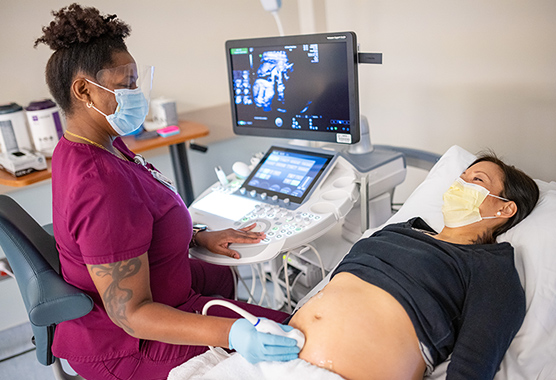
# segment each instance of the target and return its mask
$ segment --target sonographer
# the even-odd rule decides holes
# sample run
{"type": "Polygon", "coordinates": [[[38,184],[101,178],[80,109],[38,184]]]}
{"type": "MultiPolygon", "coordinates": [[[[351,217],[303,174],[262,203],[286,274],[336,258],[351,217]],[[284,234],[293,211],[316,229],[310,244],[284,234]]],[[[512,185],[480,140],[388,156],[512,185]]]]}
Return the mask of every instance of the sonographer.
{"type": "MultiPolygon", "coordinates": [[[[198,244],[216,253],[236,257],[238,253],[228,248],[230,243],[258,243],[265,235],[251,231],[254,226],[238,230],[208,231],[194,230],[189,212],[169,180],[143,159],[130,151],[119,137],[139,129],[148,111],[148,99],[153,71],[151,67],[139,67],[129,53],[124,40],[130,33],[130,27],[113,15],[103,15],[97,9],[73,4],[53,13],[54,18],[34,44],[44,43],[54,50],[46,66],[46,80],[52,95],[67,118],[67,130],[56,147],[52,160],[53,221],[63,276],[67,282],[83,290],[94,299],[94,308],[87,316],[62,323],[56,328],[52,350],[57,357],[65,358],[76,372],[88,379],[164,379],[172,368],[207,350],[208,345],[234,349],[252,362],[264,360],[290,360],[298,357],[299,350],[294,339],[257,332],[251,323],[225,308],[213,307],[209,316],[200,315],[202,308],[214,296],[233,297],[234,280],[230,269],[189,259],[188,246],[198,244]]],[[[284,313],[252,305],[235,302],[252,314],[280,322],[288,316],[284,313]]]]}

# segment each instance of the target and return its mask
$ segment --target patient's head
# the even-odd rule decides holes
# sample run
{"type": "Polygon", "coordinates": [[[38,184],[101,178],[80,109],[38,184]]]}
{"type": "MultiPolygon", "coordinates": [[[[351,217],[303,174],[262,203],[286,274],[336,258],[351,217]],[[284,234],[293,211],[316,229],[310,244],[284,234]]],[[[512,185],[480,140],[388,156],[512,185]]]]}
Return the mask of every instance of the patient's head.
{"type": "Polygon", "coordinates": [[[479,239],[478,243],[493,243],[497,237],[522,221],[525,217],[531,213],[539,198],[539,189],[534,180],[522,171],[511,165],[505,163],[492,153],[481,154],[468,168],[467,172],[480,165],[496,165],[497,177],[493,182],[498,182],[491,185],[495,188],[489,188],[492,194],[509,200],[511,202],[505,202],[497,198],[487,197],[485,208],[488,208],[488,203],[492,204],[500,210],[500,202],[506,203],[508,208],[513,207],[511,203],[515,204],[512,216],[506,219],[502,219],[482,237],[479,239]]]}

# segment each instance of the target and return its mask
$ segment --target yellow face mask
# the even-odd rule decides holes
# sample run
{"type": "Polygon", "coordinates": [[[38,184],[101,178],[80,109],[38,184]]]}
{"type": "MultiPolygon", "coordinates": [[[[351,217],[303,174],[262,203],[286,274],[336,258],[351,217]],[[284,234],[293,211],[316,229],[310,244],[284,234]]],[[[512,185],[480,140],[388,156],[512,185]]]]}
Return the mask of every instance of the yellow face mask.
{"type": "Polygon", "coordinates": [[[506,201],[510,200],[490,194],[490,191],[479,185],[465,182],[462,178],[458,178],[443,196],[444,203],[442,207],[442,211],[444,218],[444,223],[446,227],[455,228],[478,222],[484,219],[493,219],[501,215],[499,213],[495,216],[482,217],[480,213],[479,208],[487,196],[491,196],[506,201]]]}

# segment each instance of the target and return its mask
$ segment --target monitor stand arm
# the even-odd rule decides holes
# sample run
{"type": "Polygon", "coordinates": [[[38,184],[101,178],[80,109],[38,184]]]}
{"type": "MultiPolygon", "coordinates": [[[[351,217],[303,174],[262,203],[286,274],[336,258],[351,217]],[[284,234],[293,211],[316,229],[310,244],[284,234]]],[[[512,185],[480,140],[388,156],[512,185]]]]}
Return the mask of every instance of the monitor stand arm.
{"type": "Polygon", "coordinates": [[[353,154],[364,154],[373,151],[373,147],[371,142],[369,126],[367,118],[363,115],[360,115],[360,129],[361,137],[359,142],[348,147],[348,153],[353,154]]]}

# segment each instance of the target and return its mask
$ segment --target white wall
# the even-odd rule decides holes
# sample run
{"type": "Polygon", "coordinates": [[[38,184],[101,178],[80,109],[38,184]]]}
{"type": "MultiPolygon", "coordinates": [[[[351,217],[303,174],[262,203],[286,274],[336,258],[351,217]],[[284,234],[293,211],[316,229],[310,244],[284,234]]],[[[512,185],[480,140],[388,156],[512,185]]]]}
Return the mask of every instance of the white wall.
{"type": "MultiPolygon", "coordinates": [[[[132,32],[126,41],[129,49],[138,62],[155,66],[153,96],[164,96],[176,98],[180,112],[225,102],[228,98],[224,44],[227,39],[277,35],[278,31],[273,17],[262,8],[259,0],[133,0],[92,0],[81,4],[96,7],[104,13],[116,14],[132,27],[132,32]]],[[[42,34],[41,28],[49,23],[53,18],[50,12],[70,4],[72,0],[3,0],[0,9],[0,91],[0,104],[13,101],[25,106],[32,100],[50,96],[44,81],[44,67],[52,51],[45,45],[33,49],[34,40],[42,34]]],[[[285,0],[280,13],[286,33],[295,34],[299,32],[296,1],[285,0]]]]}
{"type": "Polygon", "coordinates": [[[326,24],[328,30],[352,30],[357,33],[362,51],[383,52],[383,65],[368,65],[359,67],[360,79],[361,112],[368,117],[374,142],[412,147],[442,153],[451,145],[457,144],[474,153],[490,147],[509,162],[524,170],[533,177],[545,180],[556,180],[556,4],[554,0],[470,0],[466,1],[452,0],[326,0],[326,24]]]}

